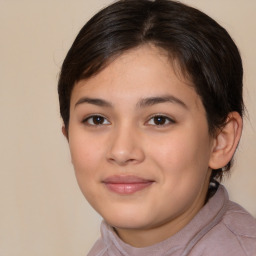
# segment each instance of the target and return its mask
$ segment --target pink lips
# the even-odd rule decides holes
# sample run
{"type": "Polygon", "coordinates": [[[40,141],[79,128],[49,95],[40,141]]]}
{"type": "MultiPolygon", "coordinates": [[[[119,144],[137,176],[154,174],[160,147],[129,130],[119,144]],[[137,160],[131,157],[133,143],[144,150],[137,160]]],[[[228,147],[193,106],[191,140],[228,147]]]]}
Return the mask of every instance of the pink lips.
{"type": "Polygon", "coordinates": [[[115,175],[117,176],[112,176],[105,179],[103,182],[109,190],[118,194],[126,195],[135,193],[136,192],[144,189],[150,186],[155,181],[149,180],[148,180],[135,176],[123,176],[115,175]]]}

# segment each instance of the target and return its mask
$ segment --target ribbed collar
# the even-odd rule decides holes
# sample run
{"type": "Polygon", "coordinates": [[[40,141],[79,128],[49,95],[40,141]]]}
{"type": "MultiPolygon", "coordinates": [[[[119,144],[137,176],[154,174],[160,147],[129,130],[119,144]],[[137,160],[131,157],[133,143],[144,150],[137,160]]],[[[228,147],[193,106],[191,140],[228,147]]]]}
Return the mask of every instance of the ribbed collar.
{"type": "Polygon", "coordinates": [[[171,237],[161,242],[151,246],[143,248],[136,248],[129,245],[123,242],[117,235],[114,231],[112,227],[108,225],[104,220],[102,223],[101,228],[102,238],[105,245],[108,249],[108,255],[137,256],[141,256],[145,255],[150,256],[162,256],[179,255],[184,256],[188,255],[193,246],[199,241],[201,237],[217,224],[219,223],[226,211],[228,200],[228,194],[225,188],[221,184],[216,193],[189,223],[181,230],[177,233],[171,237]]]}

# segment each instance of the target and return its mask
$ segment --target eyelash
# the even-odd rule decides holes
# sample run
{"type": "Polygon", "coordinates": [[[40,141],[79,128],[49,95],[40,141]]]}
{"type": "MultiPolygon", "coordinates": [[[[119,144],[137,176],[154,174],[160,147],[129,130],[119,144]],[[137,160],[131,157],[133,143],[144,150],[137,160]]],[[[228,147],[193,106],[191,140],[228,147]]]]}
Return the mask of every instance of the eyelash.
{"type": "MultiPolygon", "coordinates": [[[[147,122],[145,123],[151,126],[163,127],[168,125],[176,123],[174,120],[167,116],[162,114],[156,114],[158,115],[151,116],[147,122]],[[153,120],[153,122],[160,121],[160,123],[159,124],[153,123],[155,124],[150,124],[150,121],[153,120]],[[163,122],[163,123],[161,122],[162,120],[163,122]],[[158,121],[157,119],[158,117],[158,121]],[[160,119],[161,117],[161,121],[160,119]]],[[[109,125],[111,124],[104,116],[100,115],[91,115],[83,120],[82,123],[83,123],[89,126],[96,126],[109,125]],[[94,121],[99,121],[99,123],[95,123],[96,122],[94,121]],[[91,122],[95,122],[93,123],[91,122]],[[106,122],[108,123],[105,123],[106,122]]]]}
{"type": "Polygon", "coordinates": [[[107,124],[105,123],[104,122],[108,119],[101,115],[92,115],[88,117],[83,120],[82,123],[83,123],[89,126],[96,126],[109,125],[110,123],[111,122],[107,121],[108,122],[107,124]],[[92,122],[95,121],[96,121],[97,117],[99,121],[100,118],[102,122],[103,120],[103,123],[101,123],[95,124],[94,122],[94,124],[89,122],[90,118],[92,122]]]}
{"type": "Polygon", "coordinates": [[[147,123],[150,125],[160,127],[168,126],[168,125],[176,123],[173,119],[163,114],[157,114],[155,115],[150,117],[150,119],[145,123],[147,123]],[[157,123],[152,124],[148,123],[150,122],[150,120],[157,121],[157,117],[158,118],[164,119],[161,121],[164,121],[164,123],[156,124],[157,123]],[[167,121],[168,123],[165,122],[167,121]]]}

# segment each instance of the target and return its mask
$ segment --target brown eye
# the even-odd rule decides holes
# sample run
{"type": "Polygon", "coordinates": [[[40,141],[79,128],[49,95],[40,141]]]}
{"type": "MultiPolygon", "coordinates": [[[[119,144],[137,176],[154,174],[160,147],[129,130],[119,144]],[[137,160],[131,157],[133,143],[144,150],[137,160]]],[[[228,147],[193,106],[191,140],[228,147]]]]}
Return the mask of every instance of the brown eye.
{"type": "Polygon", "coordinates": [[[153,118],[154,120],[154,124],[159,125],[164,125],[166,123],[167,119],[166,117],[161,116],[157,116],[153,118]]]}
{"type": "Polygon", "coordinates": [[[169,125],[168,124],[174,123],[174,121],[168,117],[161,115],[157,115],[153,117],[148,121],[149,126],[150,125],[159,126],[169,125]]]}
{"type": "Polygon", "coordinates": [[[93,119],[92,120],[93,124],[97,125],[105,123],[104,122],[104,118],[100,116],[95,116],[91,118],[93,119]]]}
{"type": "Polygon", "coordinates": [[[85,119],[83,122],[89,125],[95,126],[102,125],[107,125],[111,123],[104,117],[99,115],[94,115],[92,116],[91,116],[85,119]]]}

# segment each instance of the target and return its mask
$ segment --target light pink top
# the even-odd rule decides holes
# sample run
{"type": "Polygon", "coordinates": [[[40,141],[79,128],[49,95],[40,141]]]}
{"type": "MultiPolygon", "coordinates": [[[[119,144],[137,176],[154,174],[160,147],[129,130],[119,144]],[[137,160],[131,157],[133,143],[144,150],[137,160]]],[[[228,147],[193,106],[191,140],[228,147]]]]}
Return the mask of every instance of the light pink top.
{"type": "Polygon", "coordinates": [[[87,256],[163,256],[249,256],[256,256],[256,221],[249,213],[236,203],[229,201],[228,195],[226,190],[221,184],[216,193],[191,221],[187,226],[171,237],[157,244],[143,248],[136,248],[124,243],[107,223],[103,221],[101,227],[101,232],[102,236],[95,244],[87,256]]]}

